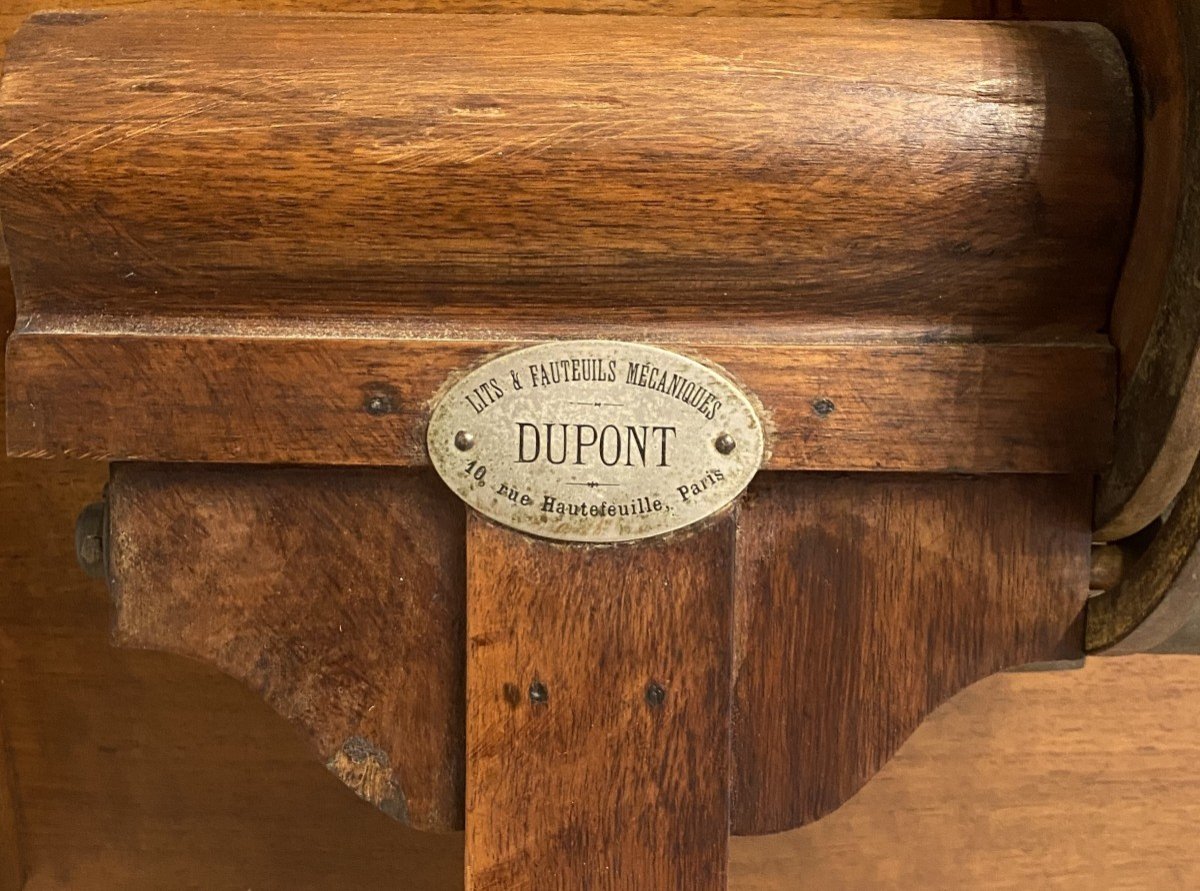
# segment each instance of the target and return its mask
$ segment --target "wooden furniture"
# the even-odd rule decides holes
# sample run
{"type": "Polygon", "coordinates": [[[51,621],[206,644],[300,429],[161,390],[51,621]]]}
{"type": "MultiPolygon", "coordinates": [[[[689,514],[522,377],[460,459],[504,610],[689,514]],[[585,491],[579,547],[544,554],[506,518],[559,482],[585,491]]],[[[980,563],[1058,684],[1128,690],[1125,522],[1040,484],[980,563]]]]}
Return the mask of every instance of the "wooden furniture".
{"type": "MultiPolygon", "coordinates": [[[[332,770],[363,797],[423,830],[466,827],[468,886],[725,887],[726,836],[780,831],[822,817],[855,793],[938,703],[978,678],[1019,664],[1080,659],[1093,524],[1091,479],[1117,456],[1100,499],[1134,481],[1139,510],[1168,494],[1170,474],[1122,458],[1127,410],[1116,403],[1119,362],[1131,389],[1161,357],[1156,336],[1119,354],[1101,333],[1123,269],[1114,338],[1135,277],[1168,317],[1187,291],[1152,292],[1135,251],[1170,184],[1139,188],[1134,94],[1182,80],[1132,81],[1117,41],[1096,26],[516,17],[331,18],[88,13],[35,16],[10,47],[1,94],[0,205],[20,314],[9,347],[9,448],[15,455],[95,457],[114,462],[102,528],[120,642],[197,656],[246,681],[305,731],[332,770]],[[426,467],[424,425],[440,391],[462,371],[518,343],[597,336],[655,342],[720,365],[757,399],[769,424],[766,468],[734,509],[676,537],[603,549],[545,543],[469,515],[426,467]],[[335,28],[339,56],[314,63],[309,47],[335,28]]],[[[1145,177],[1180,128],[1147,128],[1145,177]]],[[[1127,602],[1122,580],[1088,615],[1093,643],[1108,601],[1127,602]]]]}

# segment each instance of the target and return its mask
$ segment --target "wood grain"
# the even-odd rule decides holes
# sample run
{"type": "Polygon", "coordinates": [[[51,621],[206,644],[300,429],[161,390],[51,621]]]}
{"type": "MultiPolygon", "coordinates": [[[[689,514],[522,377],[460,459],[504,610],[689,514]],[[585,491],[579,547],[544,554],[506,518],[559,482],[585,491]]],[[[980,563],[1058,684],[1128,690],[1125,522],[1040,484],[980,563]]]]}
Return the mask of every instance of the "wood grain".
{"type": "Polygon", "coordinates": [[[1140,224],[1158,244],[1169,246],[1159,291],[1117,298],[1113,330],[1131,329],[1145,345],[1123,389],[1117,424],[1117,448],[1112,469],[1103,477],[1097,496],[1097,522],[1102,539],[1114,540],[1137,532],[1165,513],[1186,482],[1200,453],[1200,307],[1200,285],[1194,272],[1200,257],[1200,212],[1196,211],[1200,190],[1200,61],[1193,50],[1200,37],[1200,8],[1191,3],[1174,4],[1174,18],[1158,17],[1169,38],[1145,46],[1146,53],[1182,67],[1152,81],[1169,96],[1159,123],[1152,121],[1151,138],[1172,142],[1155,154],[1170,154],[1147,173],[1156,177],[1155,191],[1170,189],[1178,204],[1178,216],[1172,227],[1157,225],[1161,213],[1140,224]],[[1137,323],[1126,320],[1136,312],[1137,323]]]}
{"type": "MultiPolygon", "coordinates": [[[[167,10],[176,9],[221,11],[384,13],[548,13],[698,16],[782,16],[879,19],[898,18],[988,19],[1001,4],[993,0],[718,0],[518,0],[189,0],[183,7],[178,0],[147,0],[138,4],[139,9],[167,10]]],[[[6,40],[24,18],[39,11],[79,9],[53,0],[10,0],[0,11],[0,41],[6,40]]],[[[90,0],[88,10],[128,6],[127,0],[90,0]]]]}
{"type": "MultiPolygon", "coordinates": [[[[462,888],[462,836],[411,832],[356,798],[313,757],[309,744],[250,690],[201,663],[151,652],[116,649],[109,645],[109,609],[102,587],[74,570],[69,530],[77,508],[98,493],[105,474],[98,463],[0,459],[0,676],[24,805],[31,891],[158,891],[199,886],[208,891],[344,891],[455,891],[462,888]]],[[[931,716],[873,781],[841,809],[815,824],[780,835],[730,840],[731,887],[745,891],[795,891],[798,885],[845,891],[879,887],[1024,891],[1029,888],[1190,888],[1200,886],[1194,828],[1200,815],[1200,663],[1193,659],[1142,656],[1091,660],[1082,672],[996,676],[975,685],[931,716]]]]}
{"type": "Polygon", "coordinates": [[[730,647],[735,526],[729,514],[697,531],[635,545],[585,549],[536,540],[494,525],[472,514],[468,523],[468,755],[466,863],[468,891],[488,889],[725,889],[729,817],[728,795],[730,647]],[[534,685],[541,685],[546,701],[534,702],[534,685]],[[660,684],[661,701],[650,691],[660,684]]]}
{"type": "Polygon", "coordinates": [[[1027,0],[996,11],[1000,18],[1086,20],[1104,23],[1119,36],[1132,63],[1142,120],[1142,181],[1136,223],[1112,313],[1111,334],[1121,356],[1122,392],[1113,465],[1101,480],[1097,496],[1098,539],[1112,541],[1136,534],[1162,516],[1182,489],[1200,453],[1200,340],[1200,286],[1194,274],[1200,237],[1200,215],[1196,211],[1200,182],[1200,63],[1194,50],[1200,37],[1200,8],[1195,3],[1158,0],[1134,3],[1123,0],[1027,0]]]}
{"type": "Polygon", "coordinates": [[[0,891],[21,891],[25,878],[25,857],[22,849],[20,816],[18,806],[16,777],[9,747],[9,741],[2,700],[0,700],[0,891]]]}
{"type": "MultiPolygon", "coordinates": [[[[409,832],[353,799],[312,760],[307,748],[249,692],[197,664],[149,653],[112,650],[107,646],[102,593],[74,573],[67,532],[75,509],[100,489],[99,464],[0,461],[0,617],[0,658],[29,814],[33,891],[147,891],[199,883],[207,889],[461,888],[458,839],[409,832]]],[[[1197,818],[1197,751],[1200,679],[1191,661],[1142,657],[1094,661],[1082,673],[993,677],[952,702],[916,733],[893,763],[846,807],[812,827],[776,837],[732,840],[733,887],[793,890],[798,880],[822,888],[1196,887],[1200,880],[1192,830],[1197,818]]],[[[873,12],[883,3],[788,3],[803,13],[873,12]]],[[[0,12],[10,26],[26,0],[0,12]]]]}
{"type": "Polygon", "coordinates": [[[304,730],[330,769],[367,801],[417,828],[443,831],[462,828],[464,717],[464,510],[431,472],[304,469],[245,469],[140,465],[115,466],[109,488],[111,585],[117,608],[113,635],[120,645],[161,649],[198,658],[247,683],[284,716],[304,730]]]}
{"type": "Polygon", "coordinates": [[[733,749],[733,831],[738,834],[768,834],[814,821],[843,804],[887,761],[926,716],[956,692],[995,672],[1029,663],[1082,657],[1082,612],[1088,589],[1090,545],[1090,480],[1083,478],[1003,478],[971,479],[773,474],[759,476],[742,506],[739,521],[733,749]]]}
{"type": "Polygon", "coordinates": [[[1095,333],[1104,327],[1131,220],[1136,173],[1136,133],[1127,68],[1115,39],[1096,26],[595,16],[321,16],[91,13],[34,17],[11,42],[1,92],[0,204],[23,320],[42,330],[92,330],[92,320],[137,319],[178,328],[224,314],[254,326],[295,318],[323,336],[339,333],[348,317],[435,332],[460,323],[491,324],[517,306],[523,316],[586,313],[595,323],[621,315],[647,326],[684,319],[759,320],[962,336],[1095,333]],[[312,46],[333,39],[339,52],[313,55],[312,46]]]}
{"type": "Polygon", "coordinates": [[[1118,582],[1089,601],[1087,613],[1087,644],[1089,651],[1107,655],[1124,655],[1141,652],[1179,653],[1200,655],[1200,467],[1199,463],[1161,524],[1143,536],[1148,541],[1140,548],[1134,548],[1129,563],[1118,582]]]}
{"type": "MultiPolygon", "coordinates": [[[[15,454],[39,457],[55,455],[121,460],[426,465],[425,431],[431,402],[458,373],[519,342],[119,336],[16,334],[8,344],[8,449],[15,454]],[[373,395],[386,400],[389,411],[373,415],[364,407],[373,395]],[[118,411],[110,394],[122,393],[118,411]]],[[[1111,348],[1099,343],[1046,345],[917,344],[913,345],[664,343],[668,347],[720,365],[761,403],[769,426],[767,466],[774,469],[987,472],[1092,472],[1102,467],[1110,452],[1115,365],[1111,348]],[[816,412],[813,403],[824,398],[835,406],[831,414],[816,412]]]]}
{"type": "Polygon", "coordinates": [[[1111,334],[1122,358],[1122,380],[1128,382],[1135,373],[1166,295],[1171,265],[1181,260],[1179,228],[1188,158],[1189,85],[1194,78],[1187,48],[1193,42],[1187,32],[1190,4],[1167,0],[1022,0],[994,4],[993,17],[1004,19],[1066,21],[1093,21],[1107,26],[1120,38],[1132,67],[1141,121],[1142,175],[1136,222],[1121,280],[1112,308],[1111,334]]]}
{"type": "Polygon", "coordinates": [[[735,839],[731,847],[732,886],[754,891],[789,891],[808,887],[846,891],[878,888],[1013,891],[1037,889],[1188,889],[1200,886],[1200,863],[1192,839],[1200,782],[1194,745],[1200,737],[1200,666],[1195,660],[1141,657],[1090,661],[1084,671],[996,676],[951,701],[917,732],[883,773],[842,810],[801,831],[771,837],[735,839]]]}

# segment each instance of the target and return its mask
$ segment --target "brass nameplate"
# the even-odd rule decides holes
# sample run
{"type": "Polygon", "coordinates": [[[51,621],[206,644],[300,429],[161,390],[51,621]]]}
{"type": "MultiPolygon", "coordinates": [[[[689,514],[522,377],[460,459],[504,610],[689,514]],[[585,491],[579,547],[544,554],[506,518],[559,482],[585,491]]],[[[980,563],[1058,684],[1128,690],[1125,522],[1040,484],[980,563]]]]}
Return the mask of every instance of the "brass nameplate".
{"type": "Polygon", "coordinates": [[[616,542],[650,537],[688,526],[725,507],[740,494],[760,467],[764,450],[763,428],[748,398],[722,374],[689,358],[652,346],[610,341],[558,341],[506,353],[471,371],[442,396],[432,414],[427,433],[431,462],[448,485],[468,504],[499,523],[534,535],[573,542],[616,542]]]}

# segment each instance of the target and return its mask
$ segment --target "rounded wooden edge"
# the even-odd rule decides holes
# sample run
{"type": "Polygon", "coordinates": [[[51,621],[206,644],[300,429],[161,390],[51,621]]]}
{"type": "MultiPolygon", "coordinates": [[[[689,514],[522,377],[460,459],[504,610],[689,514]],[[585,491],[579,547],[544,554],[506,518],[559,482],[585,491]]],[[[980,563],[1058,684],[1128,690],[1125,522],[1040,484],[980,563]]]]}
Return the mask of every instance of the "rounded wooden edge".
{"type": "Polygon", "coordinates": [[[1123,655],[1166,648],[1186,628],[1196,615],[1200,597],[1200,462],[1194,468],[1180,496],[1158,530],[1154,533],[1140,555],[1131,547],[1132,560],[1122,579],[1113,587],[1089,601],[1087,609],[1086,648],[1090,654],[1123,655]]]}
{"type": "MultiPolygon", "coordinates": [[[[1177,178],[1180,199],[1161,295],[1121,294],[1117,300],[1157,300],[1157,312],[1137,365],[1123,389],[1118,410],[1116,447],[1111,468],[1102,478],[1096,500],[1097,541],[1117,541],[1141,531],[1163,515],[1184,486],[1200,453],[1200,275],[1196,274],[1200,264],[1200,6],[1187,0],[1175,0],[1167,30],[1173,33],[1176,45],[1130,47],[1133,52],[1178,53],[1178,69],[1166,76],[1173,66],[1165,62],[1160,69],[1134,60],[1142,75],[1142,92],[1146,115],[1152,116],[1158,101],[1176,91],[1183,92],[1184,111],[1179,168],[1166,173],[1177,178]]],[[[1151,218],[1144,225],[1157,224],[1151,218]]]]}
{"type": "Polygon", "coordinates": [[[1135,366],[1123,388],[1118,411],[1114,460],[1096,492],[1096,541],[1119,543],[1128,556],[1123,577],[1088,603],[1086,645],[1088,652],[1116,655],[1144,652],[1200,652],[1200,639],[1194,631],[1200,623],[1200,203],[1200,6],[1188,0],[1172,0],[1158,36],[1166,41],[1155,48],[1152,40],[1131,46],[1132,53],[1161,52],[1163,60],[1133,59],[1141,74],[1148,140],[1158,101],[1179,101],[1183,115],[1176,146],[1147,145],[1148,175],[1150,151],[1174,155],[1175,164],[1160,165],[1159,174],[1173,178],[1178,197],[1159,294],[1122,292],[1117,299],[1147,301],[1134,312],[1156,311],[1135,366]]]}

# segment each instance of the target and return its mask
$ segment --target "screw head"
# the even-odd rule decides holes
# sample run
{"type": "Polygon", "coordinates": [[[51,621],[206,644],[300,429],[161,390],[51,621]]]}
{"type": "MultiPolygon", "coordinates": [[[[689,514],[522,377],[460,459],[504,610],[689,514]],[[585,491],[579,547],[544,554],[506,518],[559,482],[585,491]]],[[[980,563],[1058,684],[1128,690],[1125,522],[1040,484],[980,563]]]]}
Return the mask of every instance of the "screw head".
{"type": "Polygon", "coordinates": [[[475,439],[474,435],[466,431],[459,430],[456,434],[454,440],[455,447],[460,451],[469,451],[475,446],[475,439]]]}
{"type": "Polygon", "coordinates": [[[537,705],[547,704],[549,698],[546,686],[541,681],[535,681],[530,685],[529,692],[529,698],[531,703],[537,705]]]}
{"type": "Polygon", "coordinates": [[[835,405],[833,401],[824,397],[814,400],[812,406],[814,413],[823,418],[827,417],[835,411],[835,405]]]}
{"type": "Polygon", "coordinates": [[[367,413],[376,416],[386,415],[392,411],[392,403],[390,398],[386,394],[370,394],[364,401],[364,407],[367,413]]]}
{"type": "Polygon", "coordinates": [[[723,455],[730,455],[736,448],[736,442],[730,434],[726,433],[721,433],[715,440],[714,445],[717,451],[723,455]]]}
{"type": "Polygon", "coordinates": [[[662,685],[655,681],[651,681],[648,685],[645,692],[645,698],[648,705],[653,708],[659,708],[664,702],[667,694],[665,689],[662,685]]]}

